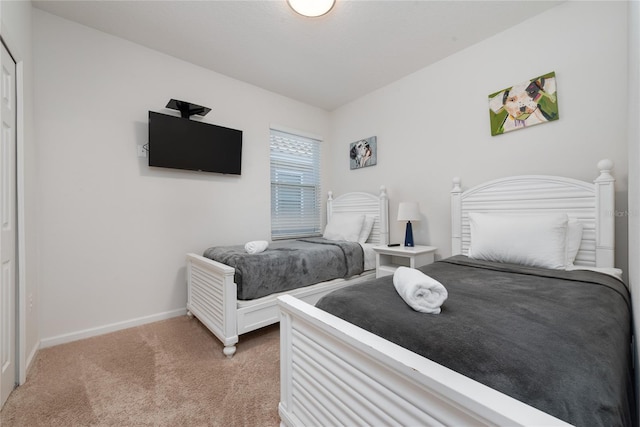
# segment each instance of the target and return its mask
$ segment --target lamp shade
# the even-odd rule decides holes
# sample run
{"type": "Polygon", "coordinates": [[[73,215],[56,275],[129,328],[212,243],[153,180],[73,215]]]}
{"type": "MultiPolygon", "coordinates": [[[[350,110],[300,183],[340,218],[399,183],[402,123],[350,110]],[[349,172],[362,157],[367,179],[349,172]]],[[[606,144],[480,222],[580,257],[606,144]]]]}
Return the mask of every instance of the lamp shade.
{"type": "Polygon", "coordinates": [[[417,202],[401,202],[399,204],[397,221],[420,221],[420,215],[419,206],[417,202]]]}

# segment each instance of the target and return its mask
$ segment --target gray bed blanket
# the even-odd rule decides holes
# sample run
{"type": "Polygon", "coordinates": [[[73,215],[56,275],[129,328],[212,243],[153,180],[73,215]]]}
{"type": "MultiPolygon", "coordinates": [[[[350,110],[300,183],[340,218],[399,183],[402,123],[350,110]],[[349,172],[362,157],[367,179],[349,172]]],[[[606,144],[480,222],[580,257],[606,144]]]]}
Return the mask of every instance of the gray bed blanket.
{"type": "Polygon", "coordinates": [[[448,289],[448,298],[437,316],[413,311],[396,292],[390,276],[332,292],[320,300],[316,306],[432,360],[576,426],[635,426],[635,403],[631,362],[631,312],[629,294],[624,284],[611,276],[589,271],[557,271],[478,261],[462,256],[457,256],[420,268],[423,272],[441,282],[448,289]]]}
{"type": "Polygon", "coordinates": [[[345,278],[360,274],[364,271],[364,256],[362,247],[358,243],[343,241],[334,241],[321,238],[309,238],[282,242],[271,243],[265,251],[255,254],[248,254],[242,246],[213,247],[206,250],[203,256],[235,268],[234,280],[237,285],[237,299],[242,300],[251,300],[278,292],[290,290],[338,278],[345,278]]]}

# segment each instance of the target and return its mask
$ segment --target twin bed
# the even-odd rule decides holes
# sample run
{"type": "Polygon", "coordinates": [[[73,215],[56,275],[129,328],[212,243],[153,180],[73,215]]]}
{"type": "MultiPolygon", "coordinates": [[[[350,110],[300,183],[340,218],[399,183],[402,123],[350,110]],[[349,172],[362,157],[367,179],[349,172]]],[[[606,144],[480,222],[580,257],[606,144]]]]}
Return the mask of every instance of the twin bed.
{"type": "Polygon", "coordinates": [[[391,275],[331,293],[312,306],[289,296],[281,296],[281,399],[279,411],[283,425],[405,425],[542,425],[619,426],[636,425],[631,362],[631,309],[628,292],[614,268],[614,182],[609,161],[601,161],[599,177],[592,183],[552,176],[521,176],[497,180],[463,191],[457,178],[451,195],[453,256],[419,269],[441,283],[449,292],[438,316],[413,311],[395,291],[391,275]]]}
{"type": "MultiPolygon", "coordinates": [[[[392,275],[375,280],[374,266],[351,276],[244,300],[238,283],[245,281],[232,266],[193,254],[188,254],[188,310],[205,324],[225,345],[225,354],[232,356],[241,333],[280,321],[281,397],[279,413],[284,426],[388,425],[581,425],[588,426],[635,425],[635,402],[631,361],[631,308],[629,294],[614,265],[614,180],[610,173],[612,162],[599,162],[600,175],[593,183],[555,176],[519,176],[496,180],[462,191],[459,179],[455,179],[451,197],[452,256],[419,269],[445,286],[449,294],[438,316],[413,311],[395,291],[392,275]]],[[[336,214],[375,216],[375,225],[366,244],[388,244],[388,202],[384,187],[378,196],[353,192],[327,202],[329,224],[336,214]]]]}
{"type": "Polygon", "coordinates": [[[375,254],[371,247],[388,243],[388,196],[383,185],[377,195],[363,192],[348,193],[334,198],[330,191],[327,201],[327,222],[331,229],[324,232],[326,238],[299,239],[282,243],[274,242],[263,252],[247,255],[244,246],[210,248],[202,255],[187,253],[187,314],[199,319],[224,345],[224,353],[229,357],[234,355],[240,335],[280,321],[276,297],[286,293],[312,305],[328,292],[353,284],[375,278],[375,254]],[[341,237],[346,237],[354,242],[341,241],[341,237]],[[361,221],[357,225],[352,219],[361,221]],[[347,235],[355,233],[354,238],[347,235]]]}

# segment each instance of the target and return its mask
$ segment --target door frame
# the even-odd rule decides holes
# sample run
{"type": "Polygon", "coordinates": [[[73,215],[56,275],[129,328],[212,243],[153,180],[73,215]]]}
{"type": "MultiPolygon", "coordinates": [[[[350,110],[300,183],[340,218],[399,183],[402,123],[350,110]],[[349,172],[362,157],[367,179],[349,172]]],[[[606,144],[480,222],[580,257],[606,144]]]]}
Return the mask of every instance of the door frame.
{"type": "Polygon", "coordinates": [[[16,254],[18,261],[16,269],[16,276],[17,284],[15,298],[16,320],[15,324],[16,352],[16,378],[18,385],[24,384],[29,366],[35,357],[39,344],[35,344],[32,353],[27,355],[26,323],[27,319],[26,273],[25,228],[25,130],[25,81],[24,56],[17,47],[17,43],[12,42],[11,36],[7,32],[0,16],[0,43],[3,43],[16,63],[16,168],[17,246],[16,254]]]}

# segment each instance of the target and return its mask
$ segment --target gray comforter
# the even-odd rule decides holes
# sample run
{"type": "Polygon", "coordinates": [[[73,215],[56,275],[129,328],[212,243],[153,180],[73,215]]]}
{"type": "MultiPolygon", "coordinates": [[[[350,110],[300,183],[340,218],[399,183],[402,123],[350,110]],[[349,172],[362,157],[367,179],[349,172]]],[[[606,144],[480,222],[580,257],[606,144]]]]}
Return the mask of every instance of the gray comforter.
{"type": "Polygon", "coordinates": [[[290,290],[338,278],[346,278],[364,272],[364,256],[362,247],[358,243],[343,241],[334,241],[321,238],[309,238],[282,242],[271,243],[266,251],[255,254],[247,254],[243,246],[212,247],[206,250],[203,256],[235,268],[234,280],[237,285],[237,299],[242,300],[251,300],[278,292],[290,290]]]}
{"type": "Polygon", "coordinates": [[[631,314],[629,295],[623,283],[608,275],[587,271],[556,271],[477,261],[461,256],[456,256],[419,269],[444,284],[449,295],[439,315],[424,314],[414,311],[397,295],[390,276],[339,290],[324,297],[317,303],[318,307],[415,352],[576,426],[629,426],[636,422],[632,371],[630,366],[631,314]]]}

